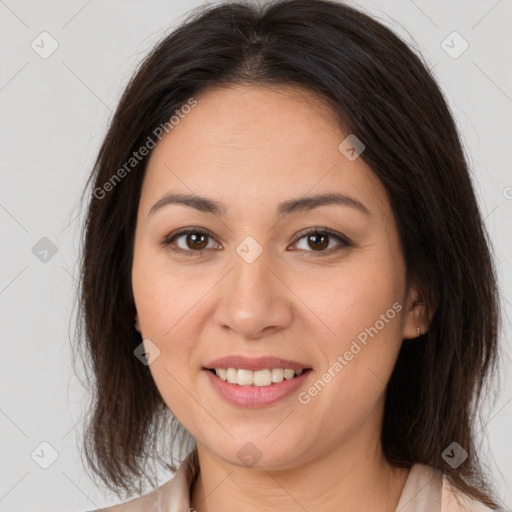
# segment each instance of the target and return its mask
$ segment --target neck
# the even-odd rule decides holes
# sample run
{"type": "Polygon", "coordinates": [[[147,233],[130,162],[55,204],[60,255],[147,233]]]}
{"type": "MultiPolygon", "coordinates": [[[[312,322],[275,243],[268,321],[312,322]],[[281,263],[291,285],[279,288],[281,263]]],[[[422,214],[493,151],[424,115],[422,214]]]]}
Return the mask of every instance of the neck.
{"type": "Polygon", "coordinates": [[[270,470],[242,467],[225,461],[212,452],[204,445],[197,443],[200,471],[191,489],[191,506],[200,512],[214,512],[230,510],[243,510],[247,512],[264,512],[310,510],[336,510],[340,512],[360,512],[370,510],[382,512],[395,512],[397,505],[408,475],[409,469],[392,467],[384,458],[380,443],[369,443],[359,438],[326,453],[316,454],[315,458],[304,458],[304,463],[288,469],[270,470]]]}

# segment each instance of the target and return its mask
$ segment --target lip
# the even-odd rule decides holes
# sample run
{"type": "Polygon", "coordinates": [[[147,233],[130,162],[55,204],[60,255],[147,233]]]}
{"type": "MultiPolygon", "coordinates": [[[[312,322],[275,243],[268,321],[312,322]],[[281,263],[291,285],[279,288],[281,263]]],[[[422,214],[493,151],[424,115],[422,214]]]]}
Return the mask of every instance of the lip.
{"type": "MultiPolygon", "coordinates": [[[[213,387],[220,397],[229,403],[238,407],[253,408],[259,408],[269,406],[288,396],[298,389],[313,370],[307,369],[300,375],[289,380],[284,380],[279,383],[274,383],[268,386],[247,386],[230,383],[221,379],[208,369],[202,368],[213,387]]],[[[222,360],[216,360],[215,364],[222,360]]],[[[267,365],[263,368],[269,368],[267,365]]]]}
{"type": "Polygon", "coordinates": [[[240,355],[230,355],[213,360],[204,365],[202,369],[228,368],[245,369],[255,371],[265,369],[273,369],[277,368],[298,370],[303,369],[312,369],[309,365],[301,363],[296,361],[283,359],[271,356],[264,356],[256,358],[251,358],[240,355]]]}

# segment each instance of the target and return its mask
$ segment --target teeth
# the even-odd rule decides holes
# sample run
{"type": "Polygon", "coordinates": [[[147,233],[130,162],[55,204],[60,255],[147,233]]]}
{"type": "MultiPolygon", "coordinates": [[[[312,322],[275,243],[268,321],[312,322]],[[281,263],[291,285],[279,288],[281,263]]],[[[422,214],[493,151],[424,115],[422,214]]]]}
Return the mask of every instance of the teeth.
{"type": "Polygon", "coordinates": [[[268,369],[261,370],[255,371],[254,372],[246,370],[239,370],[239,375],[241,371],[246,371],[251,374],[252,374],[249,378],[249,384],[253,384],[256,386],[267,386],[271,384],[271,371],[268,369]]]}
{"type": "MultiPolygon", "coordinates": [[[[238,371],[234,368],[228,368],[226,371],[227,380],[229,383],[236,384],[237,382],[237,377],[238,371]]],[[[218,371],[217,374],[218,376],[218,371]]]]}
{"type": "Polygon", "coordinates": [[[284,377],[284,370],[282,369],[272,369],[271,372],[271,379],[273,383],[275,383],[282,382],[284,377]]]}
{"type": "Polygon", "coordinates": [[[284,378],[288,380],[293,378],[295,374],[294,370],[286,369],[284,371],[284,378]]]}
{"type": "Polygon", "coordinates": [[[254,385],[257,386],[268,386],[274,383],[279,383],[285,380],[289,380],[302,374],[304,370],[303,369],[297,370],[277,368],[273,369],[266,369],[254,371],[245,369],[227,368],[216,368],[215,371],[217,377],[232,384],[236,384],[246,386],[254,385]]]}
{"type": "Polygon", "coordinates": [[[237,384],[240,385],[251,385],[253,382],[253,372],[249,370],[241,369],[240,368],[237,372],[237,384]]]}

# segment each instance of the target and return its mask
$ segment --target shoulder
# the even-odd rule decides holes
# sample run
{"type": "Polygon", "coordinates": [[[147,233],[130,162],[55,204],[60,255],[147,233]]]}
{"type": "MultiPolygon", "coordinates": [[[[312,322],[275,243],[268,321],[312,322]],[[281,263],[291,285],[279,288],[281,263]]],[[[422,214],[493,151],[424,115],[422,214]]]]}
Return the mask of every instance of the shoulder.
{"type": "Polygon", "coordinates": [[[103,507],[95,510],[87,511],[90,512],[158,512],[158,499],[155,491],[151,491],[151,492],[126,502],[108,507],[103,507]]]}
{"type": "Polygon", "coordinates": [[[168,506],[168,501],[172,499],[172,495],[177,493],[180,490],[176,488],[176,474],[173,478],[159,487],[146,494],[137,497],[125,502],[107,507],[102,507],[88,512],[160,512],[162,505],[168,506]]]}
{"type": "Polygon", "coordinates": [[[503,509],[495,510],[478,501],[473,499],[455,486],[446,474],[439,469],[432,466],[417,463],[412,466],[397,507],[395,512],[508,512],[503,509]]]}
{"type": "Polygon", "coordinates": [[[446,474],[443,474],[442,479],[442,503],[441,512],[495,512],[495,510],[478,501],[473,499],[457,488],[453,486],[446,474]]]}
{"type": "Polygon", "coordinates": [[[194,450],[184,459],[171,479],[161,486],[146,494],[133,499],[127,502],[108,507],[105,507],[88,512],[157,512],[164,510],[171,512],[178,511],[182,511],[186,512],[190,509],[189,496],[190,487],[199,470],[197,452],[194,450]]]}

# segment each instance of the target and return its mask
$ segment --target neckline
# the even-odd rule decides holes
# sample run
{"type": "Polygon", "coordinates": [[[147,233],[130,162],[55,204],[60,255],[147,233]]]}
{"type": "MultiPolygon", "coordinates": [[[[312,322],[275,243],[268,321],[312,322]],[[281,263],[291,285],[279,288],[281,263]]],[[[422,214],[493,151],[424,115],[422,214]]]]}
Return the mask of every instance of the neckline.
{"type": "MultiPolygon", "coordinates": [[[[395,512],[441,512],[442,486],[443,483],[441,471],[424,464],[418,463],[414,463],[411,467],[399,499],[395,512]]],[[[184,475],[187,483],[188,499],[190,504],[191,498],[192,486],[199,473],[199,467],[197,450],[195,448],[184,460],[184,475]]]]}

